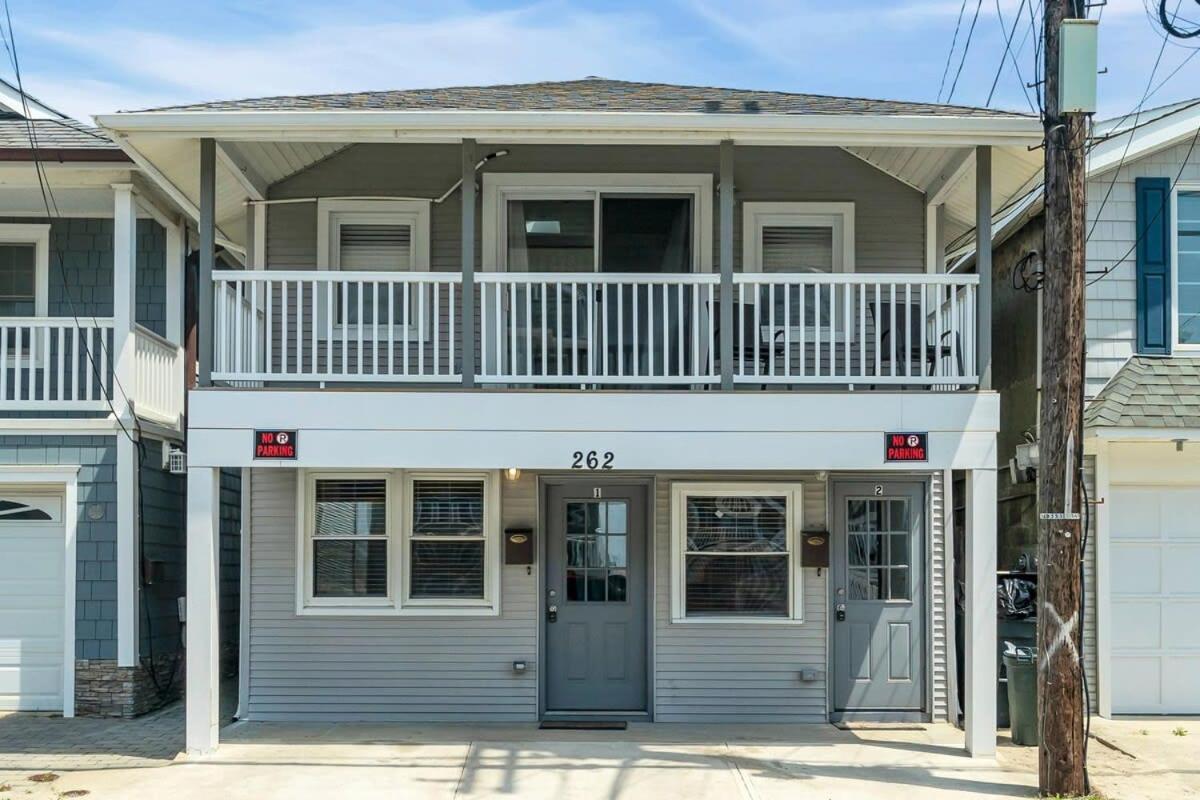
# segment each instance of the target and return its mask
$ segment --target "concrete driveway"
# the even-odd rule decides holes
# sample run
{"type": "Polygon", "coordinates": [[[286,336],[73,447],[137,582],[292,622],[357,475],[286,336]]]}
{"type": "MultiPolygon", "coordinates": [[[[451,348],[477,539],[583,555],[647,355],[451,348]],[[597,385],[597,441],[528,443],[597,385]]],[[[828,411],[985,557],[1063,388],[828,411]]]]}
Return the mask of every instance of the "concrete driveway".
{"type": "Polygon", "coordinates": [[[224,729],[222,747],[213,756],[152,764],[62,772],[50,783],[31,783],[28,774],[0,773],[15,800],[71,796],[72,790],[86,790],[90,798],[169,797],[173,800],[220,797],[224,800],[312,797],[395,798],[554,798],[558,800],[662,800],[684,796],[690,800],[814,800],[1029,797],[1034,776],[1000,766],[992,759],[971,759],[962,750],[961,733],[945,725],[914,725],[895,728],[847,731],[828,726],[720,725],[634,725],[626,732],[540,731],[533,725],[363,725],[238,723],[224,729]]]}

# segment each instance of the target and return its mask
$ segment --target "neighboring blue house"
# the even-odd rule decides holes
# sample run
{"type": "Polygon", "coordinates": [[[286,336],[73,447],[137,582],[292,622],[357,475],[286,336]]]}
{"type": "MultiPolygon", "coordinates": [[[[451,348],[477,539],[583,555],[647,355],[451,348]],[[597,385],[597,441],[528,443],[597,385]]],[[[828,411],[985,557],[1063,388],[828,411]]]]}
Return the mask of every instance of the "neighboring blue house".
{"type": "MultiPolygon", "coordinates": [[[[1086,610],[1082,633],[1094,709],[1103,714],[1200,714],[1200,635],[1194,622],[1200,603],[1195,577],[1200,565],[1200,369],[1200,106],[1191,100],[1096,124],[1097,145],[1089,154],[1087,243],[1085,465],[1093,528],[1085,561],[1086,610]]],[[[994,241],[995,324],[1008,345],[996,353],[995,376],[1002,403],[999,459],[1005,468],[1020,443],[1037,438],[1039,390],[1038,347],[1042,298],[1038,287],[1043,226],[1040,188],[1015,207],[997,226],[994,241]]],[[[1014,566],[1022,553],[1036,552],[1037,489],[1032,475],[1015,467],[1000,470],[999,562],[1002,569],[1014,566]]]]}
{"type": "MultiPolygon", "coordinates": [[[[179,599],[184,593],[185,479],[168,468],[167,454],[184,448],[184,282],[187,227],[180,210],[142,181],[137,166],[105,136],[0,82],[0,463],[0,645],[0,710],[60,711],[64,714],[137,715],[177,696],[183,683],[179,599]],[[45,198],[34,160],[41,163],[47,191],[45,198]]],[[[225,475],[225,498],[236,511],[238,483],[236,473],[225,475]]],[[[227,536],[237,535],[237,513],[229,513],[225,524],[227,536]]],[[[227,567],[236,578],[236,543],[227,567]]]]}

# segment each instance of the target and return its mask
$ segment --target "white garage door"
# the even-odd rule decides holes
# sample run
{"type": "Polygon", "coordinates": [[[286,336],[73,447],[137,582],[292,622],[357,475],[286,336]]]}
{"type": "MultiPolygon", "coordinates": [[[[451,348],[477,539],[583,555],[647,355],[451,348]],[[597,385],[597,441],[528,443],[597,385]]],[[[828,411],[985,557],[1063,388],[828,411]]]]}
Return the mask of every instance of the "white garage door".
{"type": "Polygon", "coordinates": [[[65,542],[61,496],[17,494],[0,490],[0,710],[62,710],[64,602],[64,562],[65,542]]]}
{"type": "Polygon", "coordinates": [[[1110,561],[1111,617],[1109,627],[1111,642],[1111,700],[1113,713],[1200,713],[1200,505],[1200,487],[1118,487],[1111,492],[1110,561]]]}

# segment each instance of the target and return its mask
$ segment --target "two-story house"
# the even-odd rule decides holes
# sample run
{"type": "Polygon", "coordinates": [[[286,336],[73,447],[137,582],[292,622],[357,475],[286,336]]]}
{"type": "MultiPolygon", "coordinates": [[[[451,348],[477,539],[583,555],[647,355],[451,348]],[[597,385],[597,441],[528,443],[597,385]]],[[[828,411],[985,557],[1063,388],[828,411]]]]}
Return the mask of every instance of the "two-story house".
{"type": "MultiPolygon", "coordinates": [[[[0,710],[61,711],[65,716],[91,714],[132,716],[175,698],[182,685],[182,629],[178,608],[184,589],[185,476],[170,470],[167,455],[184,444],[184,268],[188,231],[180,211],[102,131],[79,123],[0,81],[0,710]]],[[[226,593],[236,592],[236,472],[225,476],[227,571],[226,593]]]]}
{"type": "MultiPolygon", "coordinates": [[[[1193,621],[1200,604],[1195,575],[1200,565],[1200,359],[1200,228],[1200,102],[1193,99],[1097,124],[1088,166],[1086,337],[1085,480],[1090,537],[1085,555],[1085,602],[1082,635],[1093,709],[1105,716],[1126,713],[1200,713],[1200,638],[1193,621]]],[[[995,376],[1002,403],[1000,443],[1000,566],[1009,568],[1024,554],[1036,553],[1037,506],[1035,475],[1017,464],[1005,470],[1020,444],[1037,441],[1040,378],[1038,344],[1042,303],[1049,302],[1038,289],[1043,227],[1041,193],[1037,190],[996,223],[995,252],[996,329],[1008,332],[1007,352],[997,351],[995,376]]]]}
{"type": "Polygon", "coordinates": [[[243,469],[244,518],[239,718],[253,721],[590,720],[825,722],[834,719],[954,719],[953,538],[964,540],[967,748],[987,754],[995,747],[995,560],[997,395],[991,390],[990,277],[945,275],[945,245],[1027,190],[1039,167],[1040,122],[1022,114],[953,106],[588,79],[556,83],[251,99],[106,115],[98,121],[161,189],[200,218],[199,385],[188,397],[187,745],[199,753],[217,746],[218,470],[243,469]],[[222,237],[246,249],[246,269],[215,269],[213,244],[222,237]],[[966,522],[955,531],[951,492],[959,476],[966,522]]]}

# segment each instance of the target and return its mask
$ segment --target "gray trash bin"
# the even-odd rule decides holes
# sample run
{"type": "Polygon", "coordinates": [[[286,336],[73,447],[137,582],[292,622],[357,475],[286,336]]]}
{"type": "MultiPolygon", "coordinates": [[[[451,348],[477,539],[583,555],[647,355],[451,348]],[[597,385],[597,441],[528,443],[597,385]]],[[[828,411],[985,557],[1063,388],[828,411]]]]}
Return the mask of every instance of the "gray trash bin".
{"type": "Polygon", "coordinates": [[[1035,647],[1018,647],[1007,641],[1003,659],[1007,677],[1007,689],[1011,734],[1013,743],[1018,745],[1037,746],[1038,740],[1037,658],[1035,647]]]}

